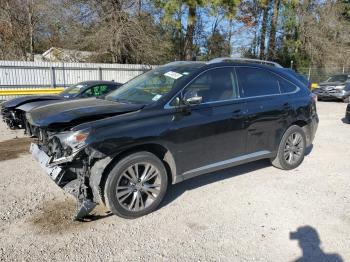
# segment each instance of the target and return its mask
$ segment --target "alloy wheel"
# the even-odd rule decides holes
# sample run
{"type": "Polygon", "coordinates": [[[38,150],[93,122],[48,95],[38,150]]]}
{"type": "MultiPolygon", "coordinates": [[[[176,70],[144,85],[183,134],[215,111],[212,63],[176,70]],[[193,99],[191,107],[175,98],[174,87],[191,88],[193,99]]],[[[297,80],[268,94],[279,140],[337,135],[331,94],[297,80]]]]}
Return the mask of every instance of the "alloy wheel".
{"type": "Polygon", "coordinates": [[[296,132],[290,135],[286,141],[284,149],[284,158],[286,162],[292,165],[299,161],[303,154],[304,145],[303,144],[303,138],[301,134],[296,132]]]}
{"type": "Polygon", "coordinates": [[[128,167],[122,174],[119,179],[117,183],[116,192],[116,196],[119,203],[123,208],[129,211],[141,211],[150,206],[155,200],[158,196],[160,192],[161,184],[161,178],[159,170],[153,165],[149,163],[137,163],[128,167]]]}

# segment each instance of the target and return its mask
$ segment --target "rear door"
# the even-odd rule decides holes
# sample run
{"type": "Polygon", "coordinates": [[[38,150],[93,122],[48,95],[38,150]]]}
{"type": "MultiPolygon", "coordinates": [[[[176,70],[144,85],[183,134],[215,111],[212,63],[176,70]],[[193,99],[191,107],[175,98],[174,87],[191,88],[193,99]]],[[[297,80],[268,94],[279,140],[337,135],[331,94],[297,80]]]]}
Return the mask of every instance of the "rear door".
{"type": "Polygon", "coordinates": [[[288,101],[288,94],[282,94],[279,81],[282,80],[277,75],[265,69],[252,67],[243,66],[236,68],[237,76],[242,95],[246,102],[246,109],[245,109],[247,116],[246,122],[247,134],[247,143],[246,152],[247,154],[261,151],[267,151],[274,152],[278,146],[281,135],[283,134],[287,125],[288,116],[291,109],[291,105],[288,101]]]}

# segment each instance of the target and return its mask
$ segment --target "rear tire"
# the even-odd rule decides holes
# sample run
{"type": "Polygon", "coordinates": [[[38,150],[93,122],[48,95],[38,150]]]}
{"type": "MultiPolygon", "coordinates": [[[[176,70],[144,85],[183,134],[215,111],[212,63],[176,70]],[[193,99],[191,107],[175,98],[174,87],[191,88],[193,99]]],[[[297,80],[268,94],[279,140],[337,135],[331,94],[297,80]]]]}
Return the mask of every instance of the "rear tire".
{"type": "Polygon", "coordinates": [[[295,168],[299,166],[303,161],[305,155],[306,143],[306,137],[304,132],[301,127],[296,125],[292,125],[294,126],[289,127],[283,136],[280,143],[277,154],[275,158],[271,160],[272,165],[280,169],[286,170],[290,170],[295,168]]]}
{"type": "Polygon", "coordinates": [[[128,155],[119,161],[110,172],[107,178],[104,189],[104,195],[105,203],[107,206],[114,214],[124,218],[132,219],[146,215],[154,211],[159,205],[163,199],[167,189],[168,181],[166,170],[161,160],[156,156],[149,152],[143,151],[128,155]]]}

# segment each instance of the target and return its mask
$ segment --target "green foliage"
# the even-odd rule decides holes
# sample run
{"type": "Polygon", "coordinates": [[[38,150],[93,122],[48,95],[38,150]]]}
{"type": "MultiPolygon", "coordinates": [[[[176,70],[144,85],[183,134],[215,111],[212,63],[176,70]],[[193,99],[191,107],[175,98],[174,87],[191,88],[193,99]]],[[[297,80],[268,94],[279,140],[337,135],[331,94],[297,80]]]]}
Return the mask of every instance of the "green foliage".
{"type": "Polygon", "coordinates": [[[285,66],[290,66],[292,60],[296,67],[306,67],[313,63],[323,67],[330,60],[347,66],[350,46],[350,0],[321,1],[317,0],[298,1],[294,0],[142,0],[71,0],[38,0],[34,1],[12,0],[0,0],[0,59],[28,59],[34,53],[42,53],[53,46],[73,50],[92,51],[91,62],[107,62],[161,64],[169,61],[189,59],[206,60],[221,56],[230,56],[233,41],[240,40],[240,46],[235,50],[242,50],[242,56],[259,57],[260,53],[269,53],[273,48],[272,57],[285,66]],[[278,13],[275,35],[271,25],[273,13],[278,13]],[[31,15],[29,12],[28,3],[33,4],[31,15]],[[280,1],[278,12],[273,8],[280,1]],[[33,19],[30,23],[30,15],[33,19]]]}
{"type": "MultiPolygon", "coordinates": [[[[168,33],[169,38],[173,44],[171,49],[177,59],[187,59],[189,58],[185,55],[189,53],[195,54],[199,52],[198,44],[194,42],[196,34],[200,35],[204,32],[199,32],[198,23],[199,16],[202,10],[206,10],[208,15],[215,19],[219,13],[223,15],[225,19],[234,19],[240,0],[181,0],[154,0],[154,5],[162,11],[161,23],[163,28],[172,28],[168,33]],[[183,19],[187,17],[187,21],[183,19]]],[[[207,36],[207,40],[204,42],[204,46],[211,46],[211,50],[215,49],[212,43],[209,42],[212,37],[217,37],[217,35],[211,35],[216,32],[212,32],[207,36]]],[[[227,45],[227,39],[222,39],[223,42],[218,43],[218,49],[222,49],[221,45],[227,45]]],[[[214,53],[218,53],[216,49],[214,53]]]]}
{"type": "Polygon", "coordinates": [[[342,0],[343,6],[344,6],[344,10],[343,14],[344,18],[350,22],[350,0],[342,0]]]}
{"type": "Polygon", "coordinates": [[[205,60],[210,60],[219,57],[225,57],[230,55],[230,47],[228,42],[225,38],[220,32],[216,31],[208,38],[207,45],[207,52],[205,56],[205,60]]]}

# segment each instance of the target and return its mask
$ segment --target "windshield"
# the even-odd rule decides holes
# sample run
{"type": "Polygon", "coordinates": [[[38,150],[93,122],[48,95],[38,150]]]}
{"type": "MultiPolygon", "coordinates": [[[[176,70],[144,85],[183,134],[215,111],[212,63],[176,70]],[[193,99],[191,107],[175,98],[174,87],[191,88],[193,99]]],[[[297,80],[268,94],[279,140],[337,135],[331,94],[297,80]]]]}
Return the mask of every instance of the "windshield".
{"type": "Polygon", "coordinates": [[[87,86],[87,84],[79,83],[75,85],[73,85],[63,90],[60,94],[62,96],[67,97],[71,97],[79,93],[81,89],[85,89],[87,86]]]}
{"type": "Polygon", "coordinates": [[[202,66],[201,64],[197,64],[193,63],[193,64],[180,65],[164,66],[158,68],[150,71],[139,76],[131,80],[116,90],[107,95],[105,99],[121,102],[146,105],[157,101],[172,90],[179,79],[185,79],[191,76],[195,70],[202,66]]]}
{"type": "Polygon", "coordinates": [[[331,77],[326,81],[329,82],[346,82],[348,78],[348,76],[346,75],[336,75],[331,77]]]}

